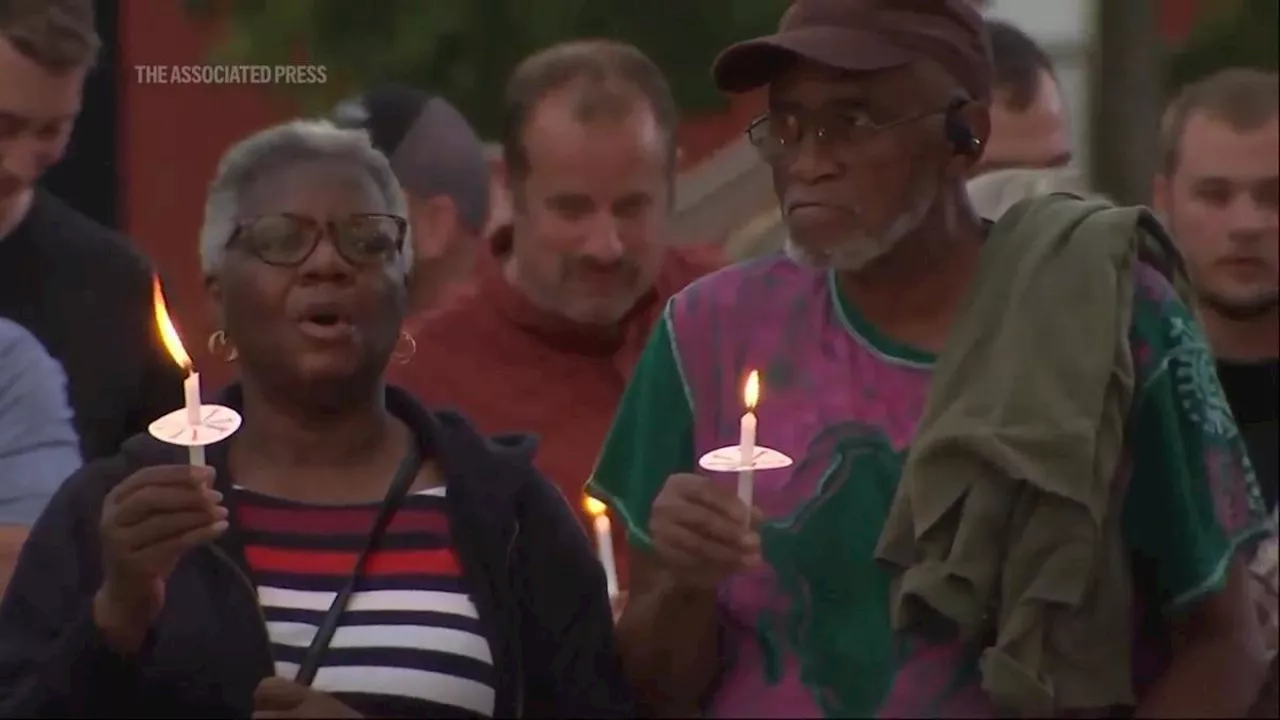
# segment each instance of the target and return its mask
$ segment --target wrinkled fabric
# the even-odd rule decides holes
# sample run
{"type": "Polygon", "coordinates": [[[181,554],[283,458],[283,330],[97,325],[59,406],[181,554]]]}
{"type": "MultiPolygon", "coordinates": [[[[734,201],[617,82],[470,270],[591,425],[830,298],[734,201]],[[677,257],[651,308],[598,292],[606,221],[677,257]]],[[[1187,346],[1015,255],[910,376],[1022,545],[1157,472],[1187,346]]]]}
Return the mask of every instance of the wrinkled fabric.
{"type": "Polygon", "coordinates": [[[994,226],[982,252],[981,268],[937,365],[923,417],[877,549],[877,557],[894,570],[893,627],[935,637],[953,635],[989,643],[981,662],[983,688],[999,708],[1016,714],[1038,716],[1135,703],[1131,674],[1131,580],[1119,520],[1124,488],[1116,483],[1134,385],[1134,366],[1128,339],[1133,303],[1133,271],[1139,258],[1169,245],[1145,208],[1123,208],[1052,194],[1015,204],[994,226]]]}

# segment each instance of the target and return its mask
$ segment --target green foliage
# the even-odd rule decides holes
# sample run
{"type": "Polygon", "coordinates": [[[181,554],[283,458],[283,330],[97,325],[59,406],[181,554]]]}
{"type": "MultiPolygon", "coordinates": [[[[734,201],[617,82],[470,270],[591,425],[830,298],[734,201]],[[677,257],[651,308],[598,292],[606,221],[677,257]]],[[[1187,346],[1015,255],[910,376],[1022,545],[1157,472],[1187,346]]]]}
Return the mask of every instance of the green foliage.
{"type": "Polygon", "coordinates": [[[772,31],[790,0],[353,0],[185,0],[190,12],[203,16],[216,16],[226,24],[226,33],[209,60],[228,63],[273,64],[303,61],[326,66],[330,81],[323,86],[283,86],[306,111],[320,111],[359,87],[386,81],[404,82],[439,93],[460,107],[486,136],[493,136],[500,125],[501,98],[507,75],[524,56],[557,42],[582,37],[610,37],[634,43],[665,70],[680,106],[687,112],[722,106],[724,101],[709,81],[709,66],[716,53],[731,42],[772,31]]]}
{"type": "Polygon", "coordinates": [[[1275,71],[1280,65],[1280,4],[1275,0],[1212,0],[1206,4],[1205,15],[1187,40],[1171,57],[1168,77],[1171,89],[1175,90],[1221,69],[1236,66],[1246,66],[1275,71]]]}

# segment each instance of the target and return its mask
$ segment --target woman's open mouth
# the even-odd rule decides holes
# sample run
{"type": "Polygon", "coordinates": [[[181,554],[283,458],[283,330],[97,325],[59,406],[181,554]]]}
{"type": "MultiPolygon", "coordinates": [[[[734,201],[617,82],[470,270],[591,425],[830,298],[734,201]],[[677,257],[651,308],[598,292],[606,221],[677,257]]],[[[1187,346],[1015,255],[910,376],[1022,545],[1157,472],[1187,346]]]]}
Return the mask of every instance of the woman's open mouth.
{"type": "Polygon", "coordinates": [[[316,312],[305,315],[298,321],[298,326],[303,335],[311,339],[322,341],[338,341],[350,339],[354,334],[354,325],[347,317],[335,312],[316,312]]]}

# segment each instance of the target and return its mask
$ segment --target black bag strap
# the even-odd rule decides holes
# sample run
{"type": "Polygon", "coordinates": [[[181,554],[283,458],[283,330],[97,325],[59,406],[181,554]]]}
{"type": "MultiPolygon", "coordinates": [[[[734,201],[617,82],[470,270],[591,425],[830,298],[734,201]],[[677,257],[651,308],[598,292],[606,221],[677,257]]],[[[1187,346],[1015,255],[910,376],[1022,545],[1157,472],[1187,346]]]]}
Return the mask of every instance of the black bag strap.
{"type": "Polygon", "coordinates": [[[364,567],[370,555],[380,544],[392,517],[408,493],[422,463],[422,454],[416,442],[412,442],[410,449],[397,469],[382,503],[366,543],[358,555],[350,576],[329,607],[299,667],[295,680],[299,685],[310,686],[328,649],[351,597],[363,575],[364,567]]]}

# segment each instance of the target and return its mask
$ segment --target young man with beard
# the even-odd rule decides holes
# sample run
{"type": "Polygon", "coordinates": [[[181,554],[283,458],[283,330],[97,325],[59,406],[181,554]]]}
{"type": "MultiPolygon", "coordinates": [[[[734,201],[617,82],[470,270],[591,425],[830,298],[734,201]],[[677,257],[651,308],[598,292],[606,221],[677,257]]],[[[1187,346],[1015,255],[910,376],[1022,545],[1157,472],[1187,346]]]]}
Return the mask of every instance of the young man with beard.
{"type": "Polygon", "coordinates": [[[123,441],[182,403],[181,370],[164,354],[152,314],[151,268],[126,239],[97,224],[35,186],[40,176],[62,156],[80,108],[83,81],[93,65],[98,47],[91,0],[7,0],[0,4],[0,316],[17,321],[38,338],[66,372],[76,428],[86,460],[114,454],[123,441]]]}
{"type": "Polygon", "coordinates": [[[1269,510],[1275,510],[1277,497],[1278,373],[1280,366],[1280,292],[1278,288],[1280,229],[1280,87],[1276,73],[1240,68],[1223,70],[1184,89],[1166,111],[1163,129],[1163,166],[1154,178],[1154,206],[1164,217],[1187,263],[1196,298],[1196,311],[1218,359],[1219,377],[1247,443],[1269,510]]]}
{"type": "MultiPolygon", "coordinates": [[[[1236,68],[1220,71],[1184,89],[1167,109],[1162,130],[1163,164],[1154,181],[1154,206],[1163,213],[1188,263],[1197,313],[1217,357],[1218,376],[1244,438],[1276,531],[1278,471],[1277,456],[1280,451],[1280,299],[1277,256],[1280,236],[1280,76],[1273,72],[1236,68]]],[[[1276,644],[1277,598],[1276,537],[1261,544],[1254,566],[1258,576],[1255,588],[1273,652],[1276,644]]],[[[1275,717],[1280,703],[1280,688],[1273,665],[1270,683],[1252,712],[1252,717],[1275,717]]]]}
{"type": "Polygon", "coordinates": [[[427,403],[457,407],[488,433],[532,431],[540,437],[536,465],[560,487],[586,524],[581,489],[637,357],[667,298],[704,272],[707,266],[691,255],[663,247],[675,182],[677,108],[661,70],[635,47],[608,41],[577,41],[548,48],[525,60],[514,72],[507,89],[503,150],[505,181],[512,199],[512,224],[496,231],[478,263],[476,293],[426,320],[415,338],[422,351],[398,374],[403,384],[427,403]]]}
{"type": "Polygon", "coordinates": [[[767,717],[1043,717],[1056,714],[1238,716],[1252,703],[1267,667],[1238,546],[1265,533],[1265,518],[1237,431],[1224,408],[1199,331],[1164,276],[1168,266],[1139,263],[1140,243],[1164,239],[1150,215],[1057,197],[1027,204],[1019,219],[987,228],[969,207],[964,184],[990,130],[991,70],[980,17],[966,0],[798,0],[779,33],[730,47],[714,64],[718,86],[731,93],[767,87],[768,111],[748,131],[771,168],[790,237],[786,254],[727,268],[675,295],[638,363],[587,490],[611,505],[629,528],[633,587],[618,627],[623,656],[638,693],[656,716],[767,717]],[[700,471],[700,457],[739,442],[744,376],[760,372],[757,441],[795,459],[789,468],[756,471],[752,501],[735,494],[735,474],[700,471]],[[990,300],[1033,299],[1035,309],[990,300]]]}

